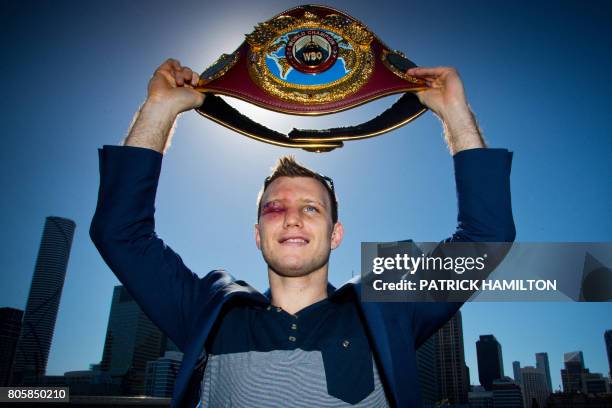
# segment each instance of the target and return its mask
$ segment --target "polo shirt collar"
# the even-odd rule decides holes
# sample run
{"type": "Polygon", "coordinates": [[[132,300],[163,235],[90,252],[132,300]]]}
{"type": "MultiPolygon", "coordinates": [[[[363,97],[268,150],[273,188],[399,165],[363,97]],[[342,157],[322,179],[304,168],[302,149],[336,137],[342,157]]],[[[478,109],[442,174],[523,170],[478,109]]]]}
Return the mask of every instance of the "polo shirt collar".
{"type": "MultiPolygon", "coordinates": [[[[355,285],[359,282],[359,275],[344,283],[340,288],[337,288],[328,282],[327,289],[328,299],[334,299],[344,294],[348,291],[355,289],[355,285]]],[[[263,294],[268,300],[269,304],[271,300],[271,291],[269,287],[263,294]]]]}

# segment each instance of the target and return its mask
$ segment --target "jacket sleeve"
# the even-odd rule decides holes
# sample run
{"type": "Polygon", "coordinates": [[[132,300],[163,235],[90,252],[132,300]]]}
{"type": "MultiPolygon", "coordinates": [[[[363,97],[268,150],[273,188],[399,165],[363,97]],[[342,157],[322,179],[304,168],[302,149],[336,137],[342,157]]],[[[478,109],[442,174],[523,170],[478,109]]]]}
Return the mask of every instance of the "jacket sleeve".
{"type": "Polygon", "coordinates": [[[216,279],[219,275],[212,273],[201,279],[186,267],[180,257],[155,234],[154,203],[162,161],[162,154],[149,149],[125,146],[105,146],[99,150],[100,174],[100,184],[97,206],[90,228],[90,237],[107,264],[153,322],[174,341],[180,349],[184,349],[195,310],[221,283],[216,279]]]}
{"type": "MultiPolygon", "coordinates": [[[[513,242],[516,234],[511,207],[510,176],[512,153],[504,149],[477,148],[462,151],[453,156],[458,206],[458,225],[454,234],[441,243],[466,242],[513,242]]],[[[457,302],[414,302],[412,323],[416,347],[423,343],[456,313],[463,303],[457,302]]]]}

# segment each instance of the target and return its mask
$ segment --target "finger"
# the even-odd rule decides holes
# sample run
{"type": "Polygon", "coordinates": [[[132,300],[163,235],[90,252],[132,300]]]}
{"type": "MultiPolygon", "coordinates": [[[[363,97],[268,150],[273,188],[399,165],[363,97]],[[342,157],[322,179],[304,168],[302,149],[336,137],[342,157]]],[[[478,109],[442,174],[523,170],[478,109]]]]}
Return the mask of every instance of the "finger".
{"type": "Polygon", "coordinates": [[[184,84],[184,80],[182,70],[181,71],[175,72],[174,73],[175,81],[177,86],[183,86],[184,84]]]}
{"type": "Polygon", "coordinates": [[[173,58],[169,58],[158,68],[161,69],[165,69],[171,72],[174,71],[180,71],[182,68],[179,61],[173,58]]]}
{"type": "Polygon", "coordinates": [[[407,71],[408,75],[421,76],[439,76],[456,70],[450,67],[415,67],[417,68],[412,68],[407,71]]]}
{"type": "Polygon", "coordinates": [[[183,67],[182,71],[183,79],[186,83],[190,83],[192,78],[192,70],[188,67],[183,67]]]}
{"type": "Polygon", "coordinates": [[[191,81],[192,86],[196,86],[199,82],[199,76],[196,72],[192,72],[192,76],[191,81]]]}

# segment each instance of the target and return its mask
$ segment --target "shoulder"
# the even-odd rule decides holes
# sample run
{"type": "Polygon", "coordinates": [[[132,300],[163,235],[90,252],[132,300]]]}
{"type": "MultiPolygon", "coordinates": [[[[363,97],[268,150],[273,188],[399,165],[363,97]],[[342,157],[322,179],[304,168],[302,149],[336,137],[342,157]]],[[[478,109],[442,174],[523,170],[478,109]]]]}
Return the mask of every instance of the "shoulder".
{"type": "Polygon", "coordinates": [[[237,280],[235,277],[225,270],[221,269],[217,269],[211,271],[200,279],[201,285],[201,290],[206,291],[209,296],[220,295],[222,299],[236,296],[256,301],[259,303],[269,303],[269,299],[243,280],[237,280]]]}
{"type": "Polygon", "coordinates": [[[203,283],[206,283],[211,286],[212,289],[218,289],[236,282],[236,280],[230,273],[225,270],[221,269],[215,269],[207,273],[204,277],[200,278],[203,283]]]}

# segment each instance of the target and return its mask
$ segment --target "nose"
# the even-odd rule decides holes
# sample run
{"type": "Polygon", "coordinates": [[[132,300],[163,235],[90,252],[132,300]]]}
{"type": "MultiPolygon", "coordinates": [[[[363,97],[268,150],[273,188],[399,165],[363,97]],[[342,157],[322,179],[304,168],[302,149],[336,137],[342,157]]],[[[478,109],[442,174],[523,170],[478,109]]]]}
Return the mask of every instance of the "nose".
{"type": "Polygon", "coordinates": [[[292,208],[287,208],[285,215],[284,226],[285,228],[294,227],[301,227],[302,225],[302,220],[301,213],[299,209],[300,208],[290,207],[292,208]]]}

